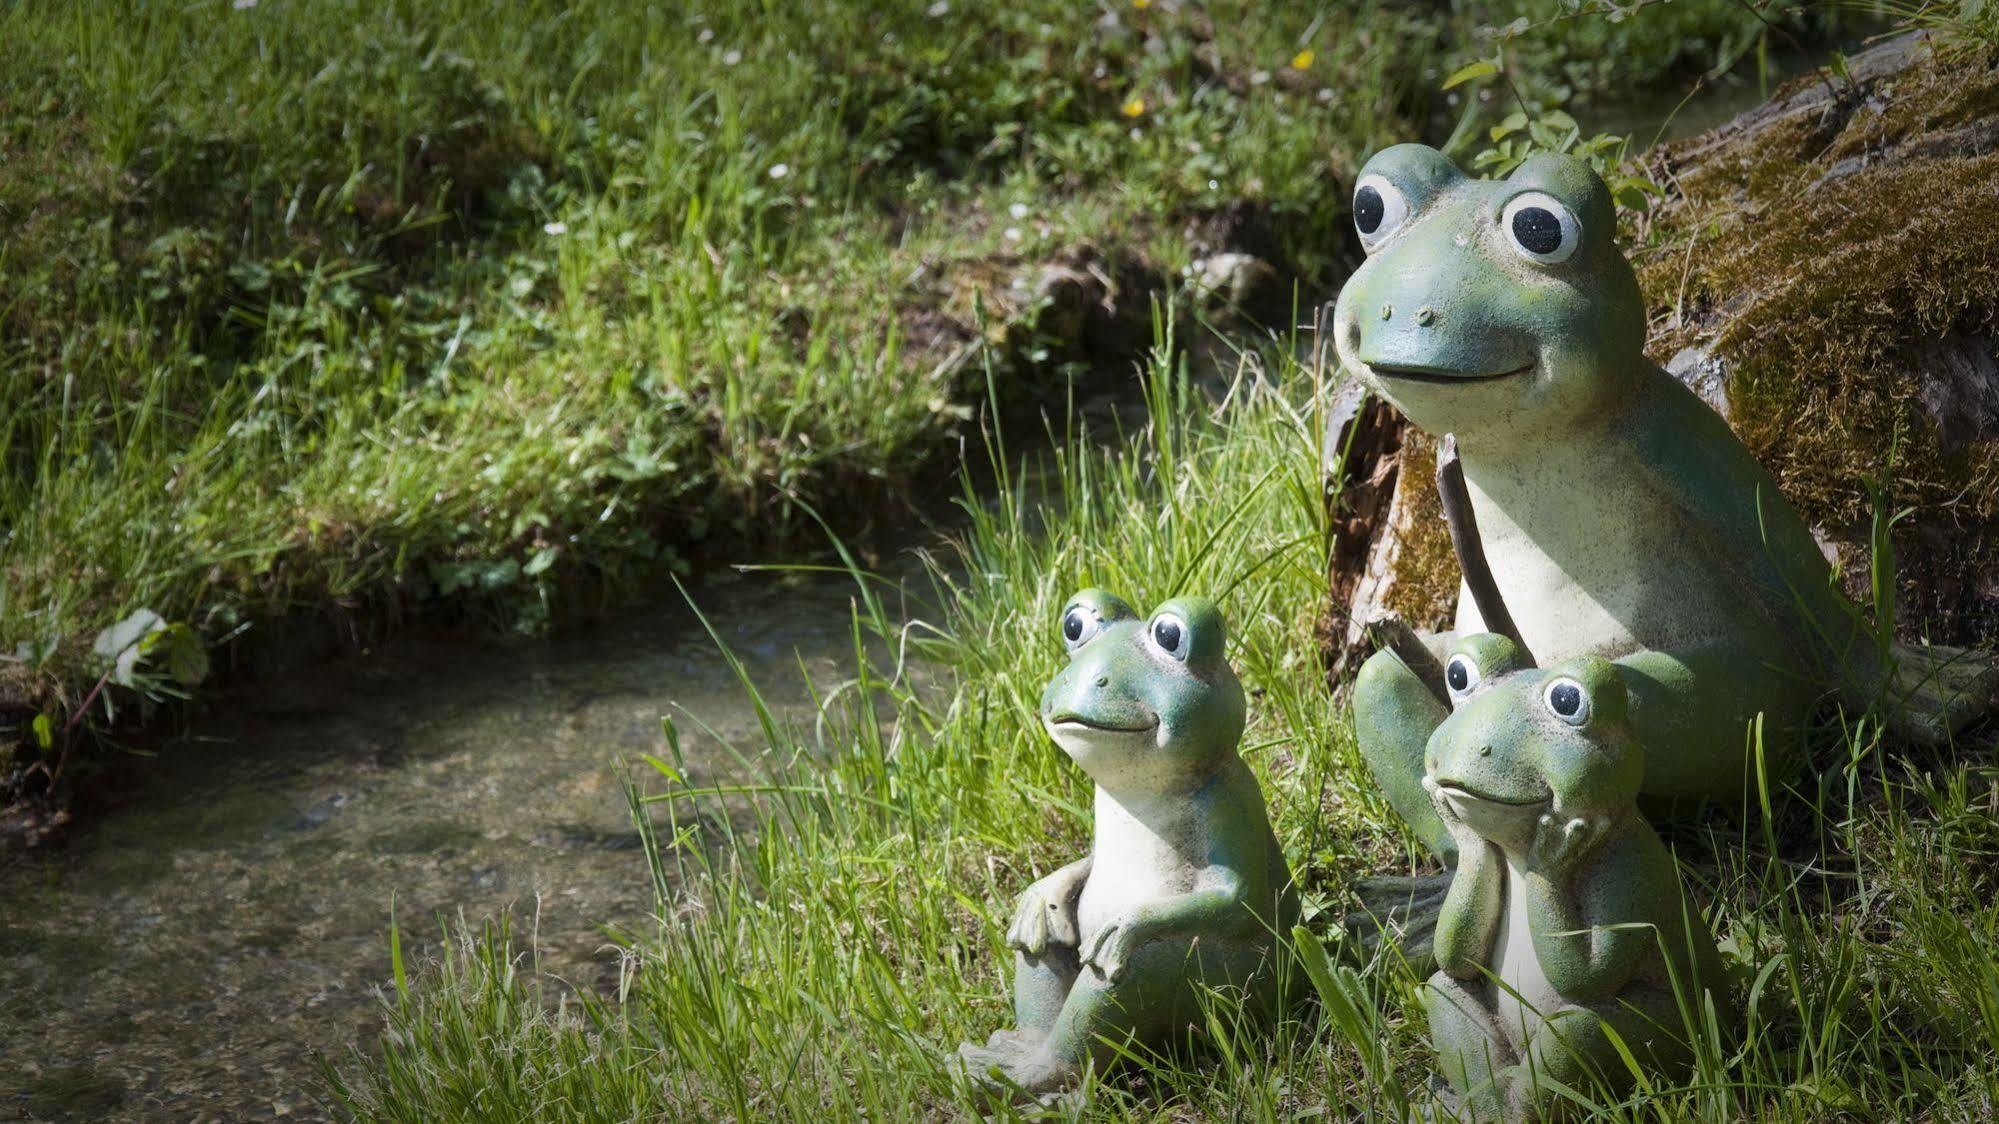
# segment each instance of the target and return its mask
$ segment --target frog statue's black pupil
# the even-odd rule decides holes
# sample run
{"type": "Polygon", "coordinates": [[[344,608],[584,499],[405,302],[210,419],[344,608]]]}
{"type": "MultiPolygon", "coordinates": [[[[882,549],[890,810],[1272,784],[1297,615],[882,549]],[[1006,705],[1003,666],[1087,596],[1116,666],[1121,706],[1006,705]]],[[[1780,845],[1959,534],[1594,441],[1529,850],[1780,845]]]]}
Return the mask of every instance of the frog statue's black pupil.
{"type": "Polygon", "coordinates": [[[1562,225],[1557,216],[1546,208],[1529,206],[1521,208],[1512,216],[1512,232],[1518,243],[1532,253],[1544,255],[1551,254],[1560,248],[1562,241],[1562,225]]]}
{"type": "Polygon", "coordinates": [[[1073,611],[1065,617],[1063,624],[1063,632],[1066,639],[1073,643],[1082,637],[1085,626],[1081,613],[1073,611]]]}
{"type": "Polygon", "coordinates": [[[1154,624],[1153,633],[1155,639],[1162,649],[1170,653],[1178,653],[1182,640],[1182,628],[1178,622],[1170,619],[1161,619],[1154,624]]]}
{"type": "Polygon", "coordinates": [[[1582,709],[1582,695],[1580,690],[1575,684],[1563,683],[1556,686],[1549,692],[1549,701],[1552,708],[1558,715],[1566,718],[1573,717],[1582,709]]]}
{"type": "Polygon", "coordinates": [[[1354,202],[1354,219],[1357,229],[1363,234],[1373,234],[1380,226],[1385,210],[1383,200],[1378,190],[1372,186],[1364,186],[1356,194],[1354,202]]]}
{"type": "Polygon", "coordinates": [[[1447,667],[1447,682],[1453,691],[1464,691],[1469,683],[1469,674],[1462,660],[1454,660],[1447,667]]]}

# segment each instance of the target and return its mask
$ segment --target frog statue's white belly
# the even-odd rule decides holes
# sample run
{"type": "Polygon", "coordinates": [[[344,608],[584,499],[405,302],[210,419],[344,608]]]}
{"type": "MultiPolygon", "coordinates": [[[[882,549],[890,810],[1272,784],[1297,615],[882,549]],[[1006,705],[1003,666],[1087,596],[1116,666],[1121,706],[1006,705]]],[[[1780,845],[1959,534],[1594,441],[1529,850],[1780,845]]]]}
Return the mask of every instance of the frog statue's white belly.
{"type": "Polygon", "coordinates": [[[1507,985],[1489,980],[1491,1006],[1503,1031],[1517,1050],[1522,1047],[1563,1003],[1538,960],[1529,925],[1524,871],[1518,861],[1510,856],[1506,858],[1505,898],[1502,919],[1495,936],[1491,957],[1492,972],[1507,985]]]}
{"type": "MultiPolygon", "coordinates": [[[[1501,593],[1531,652],[1542,663],[1590,654],[1615,659],[1641,649],[1690,649],[1719,643],[1738,645],[1760,633],[1772,645],[1767,654],[1778,657],[1789,638],[1773,633],[1746,560],[1731,565],[1725,546],[1664,495],[1624,448],[1581,440],[1538,449],[1521,464],[1502,457],[1481,461],[1470,447],[1464,453],[1468,484],[1486,556],[1501,593]]],[[[1460,597],[1456,626],[1460,633],[1486,630],[1470,597],[1460,597]]]]}
{"type": "Polygon", "coordinates": [[[1121,920],[1142,903],[1193,891],[1199,870],[1194,858],[1198,844],[1193,799],[1184,794],[1114,796],[1099,785],[1096,793],[1093,862],[1077,906],[1078,931],[1084,948],[1104,925],[1121,920]]]}

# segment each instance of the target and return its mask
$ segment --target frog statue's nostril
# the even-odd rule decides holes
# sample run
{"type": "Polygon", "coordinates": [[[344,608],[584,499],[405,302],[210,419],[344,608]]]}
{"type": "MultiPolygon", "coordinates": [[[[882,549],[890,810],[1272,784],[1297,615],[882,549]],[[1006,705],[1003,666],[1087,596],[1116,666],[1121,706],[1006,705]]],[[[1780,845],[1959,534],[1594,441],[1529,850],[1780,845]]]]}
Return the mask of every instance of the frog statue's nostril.
{"type": "Polygon", "coordinates": [[[1426,306],[1418,309],[1415,315],[1415,319],[1419,326],[1428,327],[1435,322],[1436,314],[1433,308],[1426,306]]]}
{"type": "Polygon", "coordinates": [[[1095,687],[1102,688],[1108,686],[1109,680],[1109,676],[1099,676],[1095,681],[1095,687]]]}
{"type": "Polygon", "coordinates": [[[1485,745],[1479,751],[1479,755],[1482,757],[1488,757],[1492,754],[1493,750],[1490,745],[1485,745]]]}

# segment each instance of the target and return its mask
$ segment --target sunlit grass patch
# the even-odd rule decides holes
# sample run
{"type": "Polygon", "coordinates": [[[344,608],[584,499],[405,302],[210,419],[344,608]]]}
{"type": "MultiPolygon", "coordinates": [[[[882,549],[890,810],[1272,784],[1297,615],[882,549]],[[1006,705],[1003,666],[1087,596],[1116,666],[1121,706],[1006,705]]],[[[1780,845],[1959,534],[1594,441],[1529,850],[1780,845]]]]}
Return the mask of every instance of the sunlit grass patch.
{"type": "MultiPolygon", "coordinates": [[[[1139,1059],[1052,1114],[1083,1119],[1388,1119],[1427,1099],[1428,1054],[1414,973],[1393,955],[1369,962],[1336,926],[1351,878],[1406,868],[1407,839],[1366,778],[1339,702],[1323,682],[1310,629],[1325,542],[1316,453],[1326,387],[1291,359],[1249,356],[1223,391],[1199,392],[1169,357],[1150,366],[1146,420],[1115,442],[1059,424],[1048,456],[993,454],[1002,487],[990,501],[974,500],[953,561],[935,567],[947,595],[941,618],[902,627],[866,597],[858,601],[854,671],[813,729],[770,726],[760,780],[722,793],[688,790],[672,769],[634,799],[654,854],[661,923],[635,934],[615,990],[579,997],[535,977],[520,936],[472,935],[390,1002],[381,1059],[339,1062],[338,1097],[364,1119],[437,1120],[500,1112],[547,1119],[917,1117],[970,1113],[978,1103],[943,1064],[958,1040],[982,1037],[1008,1018],[1006,922],[1019,891],[1087,846],[1089,783],[1042,735],[1031,711],[1062,656],[1053,618],[1075,588],[1102,585],[1146,606],[1180,592],[1216,595],[1232,623],[1231,654],[1252,697],[1244,746],[1308,899],[1308,925],[1331,949],[1336,1001],[1306,1003],[1273,1030],[1254,1029],[1218,1006],[1206,1053],[1139,1059]],[[896,654],[915,648],[946,667],[942,685],[916,690],[896,654]]],[[[1826,736],[1821,781],[1770,795],[1776,819],[1722,815],[1672,829],[1690,884],[1723,941],[1744,1023],[1728,1029],[1690,1010],[1702,1060],[1691,1080],[1614,1097],[1582,1089],[1608,1120],[1982,1118],[1999,1060],[1999,964],[1986,948],[1999,925],[1992,771],[1977,758],[1908,761],[1864,722],[1826,736]]]]}
{"type": "MultiPolygon", "coordinates": [[[[1617,77],[1644,84],[1768,32],[1733,0],[1644,5],[1626,21],[1557,18],[1532,3],[1446,13],[1381,2],[1338,6],[972,4],[645,8],[615,3],[482,5],[129,0],[88,6],[32,0],[0,9],[9,62],[0,80],[0,449],[0,654],[0,719],[43,770],[137,697],[195,690],[154,658],[92,694],[114,660],[94,651],[105,630],[145,609],[209,646],[334,621],[351,635],[423,612],[528,630],[652,583],[716,535],[787,536],[788,498],[914,493],[985,393],[958,354],[982,335],[973,305],[1019,313],[1049,261],[1132,261],[1153,290],[1180,276],[1216,215],[1251,214],[1306,291],[1329,291],[1350,254],[1345,177],[1372,149],[1430,131],[1437,77],[1515,8],[1536,18],[1506,48],[1529,97],[1556,103],[1601,89],[1600,78],[1563,77],[1564,60],[1646,46],[1617,77]],[[45,751],[23,732],[36,720],[67,733],[45,751]]],[[[1076,349],[1035,345],[1005,373],[1056,400],[1076,349]]]]}
{"type": "MultiPolygon", "coordinates": [[[[781,543],[797,525],[789,499],[911,495],[986,396],[974,366],[949,360],[980,337],[977,296],[1032,281],[1037,263],[1085,252],[1144,261],[1155,285],[1184,263],[1188,216],[1246,198],[1288,226],[1294,266],[1324,272],[1343,246],[1338,166],[1405,129],[1438,28],[1369,46],[1350,34],[1409,22],[1386,9],[1253,20],[1135,9],[1105,24],[1071,6],[709,11],[529,3],[498,20],[480,4],[216,3],[10,6],[0,16],[11,64],[0,77],[0,371],[1,525],[0,716],[68,731],[40,755],[45,769],[116,705],[193,690],[155,659],[93,693],[108,664],[95,641],[143,608],[209,643],[276,632],[290,617],[334,618],[362,631],[393,617],[440,611],[525,630],[653,582],[718,535],[781,543]],[[1311,84],[1266,89],[1216,78],[1296,53],[1298,40],[1326,41],[1311,84]],[[1117,110],[1136,91],[1155,107],[1138,129],[1117,110]]],[[[1003,398],[1028,378],[1059,388],[1065,372],[1052,362],[1009,367],[1003,398]]]]}

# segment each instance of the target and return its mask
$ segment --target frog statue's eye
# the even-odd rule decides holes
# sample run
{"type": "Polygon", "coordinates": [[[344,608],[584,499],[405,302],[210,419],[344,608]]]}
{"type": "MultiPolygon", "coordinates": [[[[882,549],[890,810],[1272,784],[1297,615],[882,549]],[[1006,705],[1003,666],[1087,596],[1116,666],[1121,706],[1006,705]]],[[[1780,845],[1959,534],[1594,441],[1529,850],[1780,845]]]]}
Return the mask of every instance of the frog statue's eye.
{"type": "Polygon", "coordinates": [[[1539,264],[1554,265],[1567,260],[1578,247],[1581,235],[1579,223],[1570,209],[1552,196],[1539,192],[1527,192],[1511,200],[1502,211],[1501,223],[1509,242],[1518,253],[1539,264]]]}
{"type": "Polygon", "coordinates": [[[1573,678],[1561,677],[1551,681],[1545,689],[1543,697],[1547,709],[1556,717],[1569,725],[1580,726],[1588,721],[1591,709],[1589,695],[1583,686],[1573,678]]]}
{"type": "Polygon", "coordinates": [[[1407,221],[1411,209],[1406,195],[1384,176],[1374,173],[1362,177],[1357,184],[1353,202],[1353,215],[1356,228],[1366,249],[1371,249],[1396,231],[1407,221]]]}
{"type": "Polygon", "coordinates": [[[1084,605],[1073,605],[1063,617],[1061,627],[1065,648],[1072,653],[1093,638],[1102,627],[1102,621],[1096,612],[1084,605]]]}
{"type": "Polygon", "coordinates": [[[1173,659],[1184,662],[1188,657],[1191,647],[1191,637],[1185,622],[1174,613],[1159,613],[1149,624],[1147,634],[1158,649],[1173,659]]]}
{"type": "Polygon", "coordinates": [[[1480,668],[1474,659],[1466,654],[1460,653],[1452,656],[1445,668],[1445,679],[1453,699],[1462,699],[1472,691],[1481,681],[1480,668]]]}

